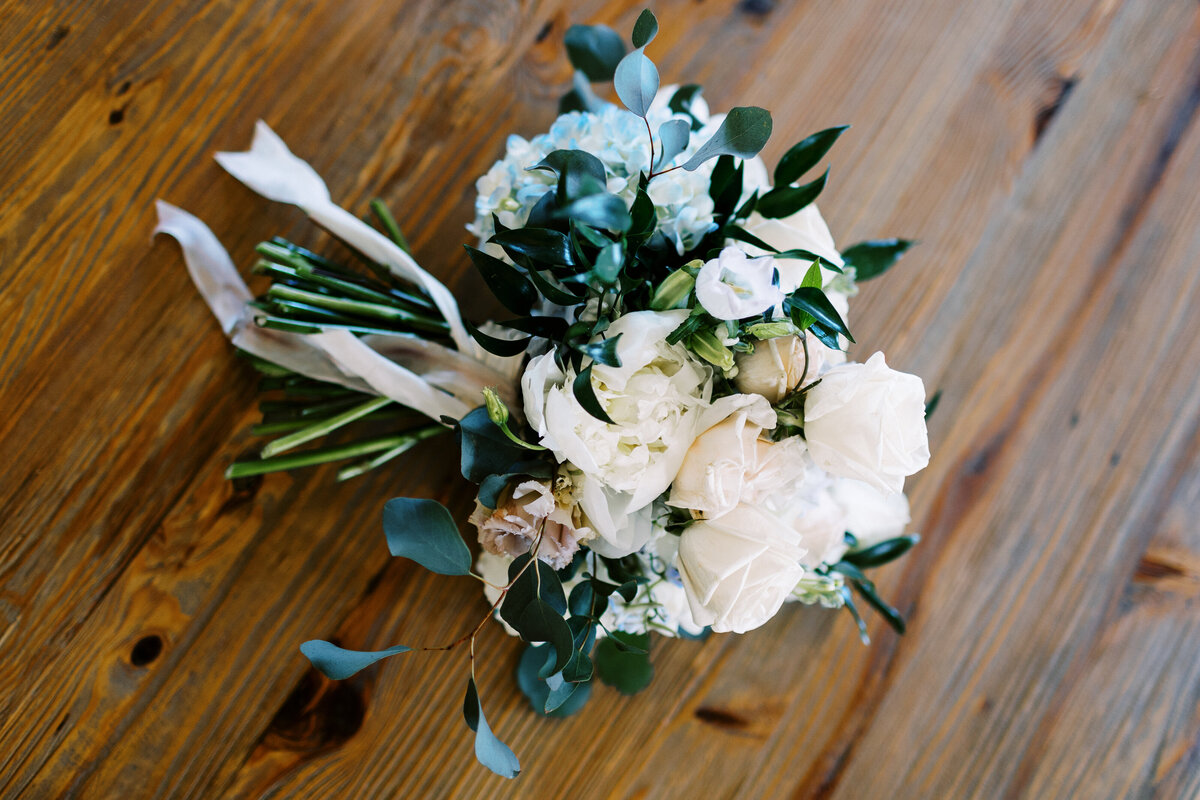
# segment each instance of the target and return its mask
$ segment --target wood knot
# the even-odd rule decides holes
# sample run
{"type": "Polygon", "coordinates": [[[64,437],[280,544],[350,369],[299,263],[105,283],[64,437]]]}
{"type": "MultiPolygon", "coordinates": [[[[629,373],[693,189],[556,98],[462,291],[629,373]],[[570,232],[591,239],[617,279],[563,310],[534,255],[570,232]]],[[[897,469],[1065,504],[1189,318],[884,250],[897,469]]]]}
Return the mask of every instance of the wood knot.
{"type": "Polygon", "coordinates": [[[322,677],[314,670],[308,670],[277,712],[264,734],[263,745],[269,749],[309,753],[335,748],[349,740],[361,727],[365,717],[366,705],[361,689],[348,681],[331,681],[322,677]]]}
{"type": "Polygon", "coordinates": [[[703,722],[728,730],[741,731],[749,727],[749,721],[737,713],[721,709],[701,706],[697,708],[694,713],[697,718],[703,722]]]}

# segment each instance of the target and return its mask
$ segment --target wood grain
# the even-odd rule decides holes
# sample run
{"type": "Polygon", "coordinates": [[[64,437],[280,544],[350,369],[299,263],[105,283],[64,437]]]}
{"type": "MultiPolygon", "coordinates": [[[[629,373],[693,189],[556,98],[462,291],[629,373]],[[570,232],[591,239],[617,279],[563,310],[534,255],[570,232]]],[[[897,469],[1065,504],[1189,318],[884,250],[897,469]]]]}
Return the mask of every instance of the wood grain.
{"type": "Polygon", "coordinates": [[[205,218],[242,265],[271,233],[325,245],[296,211],[255,198],[215,167],[212,151],[243,148],[261,116],[325,176],[337,201],[354,210],[379,194],[396,208],[422,263],[462,293],[469,313],[492,309],[461,255],[476,177],[500,154],[506,134],[545,130],[568,75],[560,37],[571,22],[600,21],[628,30],[641,2],[371,0],[98,4],[61,1],[45,7],[0,2],[0,271],[0,520],[0,797],[389,797],[1194,798],[1200,796],[1200,272],[1200,7],[1190,0],[652,1],[664,26],[652,49],[666,82],[701,81],[714,108],[757,102],[774,110],[776,130],[767,159],[811,129],[848,122],[822,208],[840,242],[893,233],[922,240],[897,271],[865,287],[853,308],[860,357],[884,348],[892,365],[921,374],[945,395],[931,423],[935,460],[909,487],[923,545],[879,580],[912,621],[902,640],[881,629],[865,648],[841,614],[790,608],[753,636],[655,643],[653,691],[629,699],[601,686],[583,713],[563,722],[535,718],[511,681],[518,648],[498,630],[488,630],[478,674],[488,719],[522,757],[522,778],[509,784],[475,766],[459,709],[466,665],[458,653],[400,657],[338,684],[317,677],[295,648],[309,637],[368,647],[452,639],[485,609],[472,582],[432,577],[388,556],[377,526],[381,502],[400,493],[438,498],[465,517],[471,495],[435,441],[397,468],[336,486],[328,468],[230,485],[221,469],[250,445],[254,377],[233,355],[190,286],[173,243],[150,238],[153,199],[160,196],[205,218]]]}

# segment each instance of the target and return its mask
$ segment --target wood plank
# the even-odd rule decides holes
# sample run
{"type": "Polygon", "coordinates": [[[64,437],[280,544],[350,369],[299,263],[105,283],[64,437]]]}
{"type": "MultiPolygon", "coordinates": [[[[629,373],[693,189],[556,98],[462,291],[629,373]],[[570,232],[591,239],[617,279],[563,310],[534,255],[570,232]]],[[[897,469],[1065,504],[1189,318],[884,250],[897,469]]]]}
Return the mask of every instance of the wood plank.
{"type": "Polygon", "coordinates": [[[885,344],[891,362],[947,390],[932,427],[936,461],[910,485],[926,544],[880,583],[914,618],[903,641],[876,625],[876,644],[863,649],[842,616],[795,608],[752,636],[656,644],[654,690],[629,699],[601,686],[589,708],[571,721],[537,720],[511,683],[517,644],[491,629],[478,675],[489,719],[522,756],[523,778],[508,784],[470,764],[470,737],[459,717],[465,659],[412,654],[335,685],[309,671],[295,644],[316,635],[363,647],[450,640],[485,609],[471,582],[432,577],[387,557],[378,533],[379,506],[391,493],[438,497],[465,518],[470,493],[434,441],[405,467],[338,487],[329,469],[229,486],[220,468],[247,447],[254,378],[233,358],[188,285],[172,243],[147,244],[151,199],[161,195],[205,217],[243,264],[256,241],[276,231],[323,245],[295,211],[261,202],[220,174],[208,155],[245,146],[254,117],[263,116],[327,177],[337,199],[356,209],[377,193],[393,199],[424,264],[462,289],[473,314],[491,310],[459,254],[475,179],[499,152],[505,135],[544,130],[567,72],[558,42],[567,24],[589,18],[629,29],[641,3],[601,2],[220,4],[196,0],[169,8],[64,3],[52,13],[1,7],[0,174],[14,189],[0,211],[0,259],[12,289],[0,293],[0,438],[11,455],[0,467],[0,687],[0,748],[0,796],[600,796],[1191,797],[1197,793],[1196,626],[1199,390],[1196,314],[1200,165],[1200,11],[1182,0],[841,3],[655,3],[664,28],[652,48],[665,80],[701,80],[714,107],[758,101],[777,112],[769,159],[809,130],[849,120],[823,209],[842,243],[891,232],[923,239],[902,270],[866,288],[853,309],[859,341],[885,344]]]}

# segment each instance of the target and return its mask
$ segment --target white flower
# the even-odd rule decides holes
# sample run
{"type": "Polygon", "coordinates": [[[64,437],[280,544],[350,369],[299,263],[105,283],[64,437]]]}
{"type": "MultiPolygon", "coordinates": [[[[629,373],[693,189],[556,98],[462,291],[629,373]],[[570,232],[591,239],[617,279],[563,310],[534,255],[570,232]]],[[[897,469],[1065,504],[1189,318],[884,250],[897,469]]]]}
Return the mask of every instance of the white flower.
{"type": "Polygon", "coordinates": [[[905,493],[884,493],[861,481],[850,479],[837,479],[831,487],[832,495],[845,514],[845,529],[857,539],[857,548],[864,549],[886,540],[902,535],[911,520],[909,503],[905,493]]]}
{"type": "MultiPolygon", "coordinates": [[[[544,170],[527,170],[555,149],[581,149],[599,158],[606,168],[608,189],[631,205],[636,196],[640,175],[649,170],[650,153],[645,121],[617,105],[607,104],[598,112],[570,112],[557,118],[548,132],[528,140],[516,135],[508,137],[505,156],[477,181],[476,220],[467,228],[483,241],[494,233],[493,214],[509,229],[523,226],[533,206],[555,183],[555,175],[544,170]]],[[[698,245],[702,238],[715,227],[713,202],[709,194],[710,177],[717,160],[710,160],[693,171],[677,169],[653,178],[647,190],[656,207],[657,227],[682,253],[698,245]]],[[[701,130],[692,132],[688,146],[673,162],[681,165],[713,135],[723,120],[725,115],[708,116],[707,107],[699,96],[693,98],[692,111],[705,124],[701,130]]],[[[666,106],[675,87],[662,87],[646,117],[655,132],[663,122],[675,118],[690,120],[686,115],[676,115],[666,106]]],[[[759,157],[745,161],[745,194],[766,186],[766,169],[759,157]]],[[[494,244],[485,249],[501,258],[503,254],[494,244]]]]}
{"type": "MultiPolygon", "coordinates": [[[[811,204],[785,219],[768,219],[755,212],[746,221],[744,227],[750,233],[780,251],[795,249],[806,250],[840,267],[844,264],[829,230],[815,203],[811,204]]],[[[780,285],[786,294],[799,286],[811,262],[801,259],[779,259],[780,285]]],[[[762,252],[755,247],[751,252],[756,253],[762,252]]],[[[829,271],[825,271],[829,275],[837,275],[829,271]]]]}
{"type": "Polygon", "coordinates": [[[810,390],[805,398],[804,431],[811,456],[818,466],[834,475],[862,480],[886,492],[901,492],[905,477],[924,468],[930,460],[924,412],[925,387],[919,377],[889,369],[882,353],[876,352],[864,364],[848,363],[835,367],[824,374],[820,383],[810,390]]]}
{"type": "Polygon", "coordinates": [[[695,622],[711,626],[714,631],[743,633],[760,626],[774,616],[805,573],[800,561],[806,555],[795,532],[756,506],[743,504],[715,520],[700,520],[685,529],[680,538],[677,565],[695,622]]]}
{"type": "Polygon", "coordinates": [[[754,343],[754,350],[749,353],[739,353],[734,357],[738,372],[734,380],[735,387],[741,392],[763,395],[771,404],[777,404],[787,394],[800,386],[814,381],[824,365],[829,350],[812,335],[802,339],[798,334],[773,338],[754,343]]]}
{"type": "Polygon", "coordinates": [[[688,509],[697,517],[715,519],[730,511],[750,494],[752,485],[759,479],[770,481],[781,471],[782,461],[767,457],[774,444],[758,440],[763,428],[774,425],[775,416],[765,398],[750,394],[753,399],[724,420],[701,433],[691,445],[673,482],[668,505],[688,509]],[[761,475],[765,466],[769,474],[761,475]]]}
{"type": "Polygon", "coordinates": [[[705,263],[697,276],[695,289],[697,300],[714,317],[725,320],[737,320],[756,315],[774,307],[783,300],[783,294],[774,282],[777,261],[769,256],[751,258],[741,249],[730,246],[723,249],[717,258],[705,263]]]}
{"type": "Polygon", "coordinates": [[[619,556],[636,551],[650,539],[650,522],[630,515],[646,507],[669,487],[692,441],[700,433],[752,399],[742,395],[727,397],[711,403],[712,371],[680,345],[668,345],[664,338],[688,316],[689,311],[637,312],[620,317],[606,330],[606,337],[622,336],[616,349],[622,367],[592,366],[593,393],[614,423],[608,424],[592,416],[576,399],[572,387],[576,374],[559,371],[550,352],[531,359],[522,379],[525,415],[543,445],[551,449],[559,462],[568,462],[579,471],[580,505],[599,538],[590,544],[600,555],[619,556]]]}

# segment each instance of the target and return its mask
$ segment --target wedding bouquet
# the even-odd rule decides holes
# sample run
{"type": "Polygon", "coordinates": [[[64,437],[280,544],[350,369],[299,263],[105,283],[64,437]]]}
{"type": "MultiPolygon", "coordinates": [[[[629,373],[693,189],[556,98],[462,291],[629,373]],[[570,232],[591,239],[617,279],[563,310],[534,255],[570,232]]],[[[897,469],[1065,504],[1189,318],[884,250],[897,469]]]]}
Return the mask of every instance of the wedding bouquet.
{"type": "Polygon", "coordinates": [[[658,71],[645,53],[659,26],[647,10],[634,27],[632,50],[607,26],[573,26],[565,36],[576,80],[548,134],[509,138],[504,156],[480,180],[468,256],[511,319],[475,325],[463,318],[452,293],[416,264],[392,215],[375,202],[379,231],[333,204],[321,178],[261,122],[249,152],[217,154],[218,163],[246,185],[272,200],[295,204],[350,249],[358,268],[275,238],[260,245],[256,270],[272,281],[266,292],[253,297],[212,232],[193,216],[160,202],[158,229],[179,239],[192,277],[235,346],[264,374],[261,434],[276,435],[258,458],[232,464],[230,478],[345,459],[339,480],[379,467],[427,437],[454,431],[463,477],[479,486],[471,523],[482,550],[474,560],[449,510],[429,499],[396,498],[384,505],[384,530],[390,551],[440,574],[476,576],[492,607],[477,626],[452,644],[361,652],[311,640],[300,648],[320,672],[339,680],[388,655],[468,646],[471,663],[464,710],[479,761],[502,776],[518,774],[518,760],[486,725],[474,676],[475,641],[490,617],[530,644],[518,667],[518,684],[540,712],[562,716],[585,703],[594,677],[631,694],[651,681],[650,634],[690,637],[755,630],[791,601],[848,609],[866,639],[857,596],[902,633],[901,616],[879,597],[865,571],[902,555],[913,545],[903,481],[928,463],[925,394],[921,379],[892,370],[878,351],[861,364],[846,360],[848,302],[858,283],[886,271],[910,245],[897,239],[862,242],[839,253],[815,203],[830,172],[803,183],[846,128],[824,129],[789,148],[770,175],[758,155],[771,133],[771,114],[753,106],[712,115],[696,85],[660,89],[658,71]],[[611,80],[623,108],[598,98],[592,85],[611,80]],[[357,431],[337,444],[294,451],[329,435],[357,431]]]}

